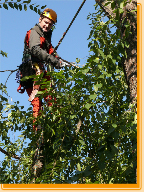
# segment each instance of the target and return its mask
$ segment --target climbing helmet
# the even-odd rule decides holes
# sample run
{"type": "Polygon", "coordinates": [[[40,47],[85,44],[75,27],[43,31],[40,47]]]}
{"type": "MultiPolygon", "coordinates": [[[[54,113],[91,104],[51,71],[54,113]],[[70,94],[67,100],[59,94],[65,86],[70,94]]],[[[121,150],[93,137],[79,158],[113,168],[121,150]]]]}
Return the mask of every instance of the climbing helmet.
{"type": "Polygon", "coordinates": [[[55,11],[51,9],[48,8],[44,10],[41,14],[41,16],[42,16],[46,17],[50,19],[55,23],[57,22],[57,15],[55,11]]]}

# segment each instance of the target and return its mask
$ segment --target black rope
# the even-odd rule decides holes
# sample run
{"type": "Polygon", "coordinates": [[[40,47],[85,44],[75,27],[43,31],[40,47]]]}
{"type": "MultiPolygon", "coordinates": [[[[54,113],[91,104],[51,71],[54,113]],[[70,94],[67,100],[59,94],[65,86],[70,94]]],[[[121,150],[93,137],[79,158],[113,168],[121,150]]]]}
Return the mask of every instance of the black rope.
{"type": "Polygon", "coordinates": [[[67,29],[63,34],[63,35],[57,45],[54,49],[54,52],[53,53],[56,51],[64,38],[66,34],[70,28],[73,23],[75,19],[79,13],[81,9],[86,1],[87,0],[83,0],[82,4],[81,5],[75,15],[68,27],[67,29]]]}

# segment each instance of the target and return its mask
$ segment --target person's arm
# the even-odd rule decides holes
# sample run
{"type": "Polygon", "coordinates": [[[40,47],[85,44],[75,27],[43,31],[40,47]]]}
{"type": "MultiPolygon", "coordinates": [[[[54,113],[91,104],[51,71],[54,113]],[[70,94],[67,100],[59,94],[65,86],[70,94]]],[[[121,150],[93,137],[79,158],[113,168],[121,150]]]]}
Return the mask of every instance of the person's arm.
{"type": "Polygon", "coordinates": [[[40,47],[42,38],[35,30],[31,30],[29,41],[29,47],[32,55],[42,61],[50,62],[55,65],[59,63],[59,62],[58,58],[57,58],[52,55],[48,54],[46,50],[45,50],[40,47]]]}

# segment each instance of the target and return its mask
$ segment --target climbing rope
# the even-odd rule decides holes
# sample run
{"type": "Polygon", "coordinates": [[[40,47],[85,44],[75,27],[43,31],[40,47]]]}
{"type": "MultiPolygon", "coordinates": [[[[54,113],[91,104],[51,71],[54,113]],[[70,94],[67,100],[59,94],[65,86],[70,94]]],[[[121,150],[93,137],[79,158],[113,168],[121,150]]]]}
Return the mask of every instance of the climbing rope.
{"type": "Polygon", "coordinates": [[[54,50],[53,54],[58,48],[65,36],[68,31],[73,23],[75,19],[79,13],[81,9],[86,1],[87,0],[83,0],[83,1],[76,13],[72,20],[67,29],[63,34],[63,35],[59,41],[57,45],[54,49],[54,50]]]}

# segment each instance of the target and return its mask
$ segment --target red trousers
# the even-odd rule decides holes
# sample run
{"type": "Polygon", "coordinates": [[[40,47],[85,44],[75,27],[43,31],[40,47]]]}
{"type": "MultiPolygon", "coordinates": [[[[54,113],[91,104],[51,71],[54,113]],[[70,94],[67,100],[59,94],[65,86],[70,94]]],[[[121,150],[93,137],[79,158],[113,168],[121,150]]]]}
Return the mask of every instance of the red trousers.
{"type": "MultiPolygon", "coordinates": [[[[42,110],[42,101],[40,101],[39,97],[35,97],[31,102],[31,103],[33,107],[33,117],[37,118],[40,114],[40,110],[42,110]]],[[[45,97],[44,96],[44,100],[47,102],[47,106],[52,106],[51,99],[52,101],[52,97],[53,96],[49,95],[45,97]]],[[[33,90],[33,87],[31,87],[27,89],[26,90],[28,94],[28,96],[30,96],[33,90]]],[[[44,76],[44,78],[46,78],[49,82],[50,78],[49,76],[48,76],[44,76]]],[[[45,87],[45,89],[41,89],[41,87],[39,87],[39,91],[47,90],[46,89],[45,87]]],[[[35,130],[35,125],[33,125],[33,129],[35,130]]],[[[34,119],[33,124],[35,121],[34,119]]]]}

